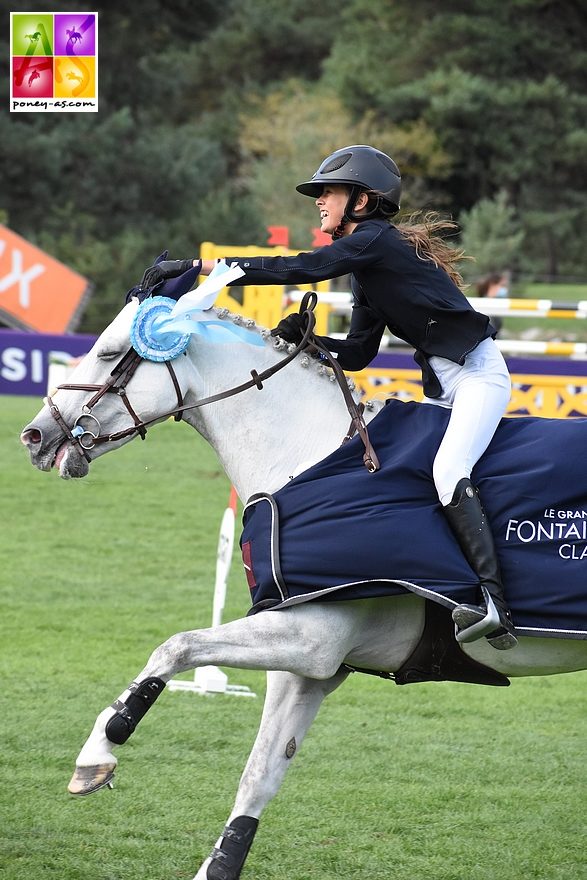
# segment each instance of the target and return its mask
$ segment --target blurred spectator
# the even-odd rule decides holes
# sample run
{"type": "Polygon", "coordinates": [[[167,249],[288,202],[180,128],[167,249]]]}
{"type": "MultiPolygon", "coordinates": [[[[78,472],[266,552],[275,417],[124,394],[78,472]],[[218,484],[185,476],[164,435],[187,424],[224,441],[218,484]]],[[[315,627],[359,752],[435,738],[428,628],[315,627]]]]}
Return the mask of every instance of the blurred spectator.
{"type": "MultiPolygon", "coordinates": [[[[479,281],[476,288],[477,296],[481,298],[485,297],[490,298],[496,297],[501,298],[509,296],[509,279],[507,274],[494,272],[486,276],[479,281]]],[[[490,318],[492,324],[499,334],[503,325],[503,319],[493,314],[490,318]]]]}
{"type": "Polygon", "coordinates": [[[509,294],[509,279],[506,273],[492,273],[479,281],[477,285],[477,297],[507,297],[509,294]]]}

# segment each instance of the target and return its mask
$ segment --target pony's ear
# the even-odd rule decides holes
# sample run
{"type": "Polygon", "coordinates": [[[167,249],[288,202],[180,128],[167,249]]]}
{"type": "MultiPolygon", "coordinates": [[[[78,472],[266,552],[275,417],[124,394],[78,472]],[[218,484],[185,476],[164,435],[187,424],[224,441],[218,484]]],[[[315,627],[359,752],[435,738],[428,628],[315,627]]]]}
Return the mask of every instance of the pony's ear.
{"type": "MultiPolygon", "coordinates": [[[[135,285],[126,293],[125,302],[127,304],[135,297],[142,301],[148,296],[152,295],[153,289],[143,289],[139,284],[135,285]]],[[[154,263],[155,265],[167,259],[169,252],[166,248],[155,260],[154,263]]]]}

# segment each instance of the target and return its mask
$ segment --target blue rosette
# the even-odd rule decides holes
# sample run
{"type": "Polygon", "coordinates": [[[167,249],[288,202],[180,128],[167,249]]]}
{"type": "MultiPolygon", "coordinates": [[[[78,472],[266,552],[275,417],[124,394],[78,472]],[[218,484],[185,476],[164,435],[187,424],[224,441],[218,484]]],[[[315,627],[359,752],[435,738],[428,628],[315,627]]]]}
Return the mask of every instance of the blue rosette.
{"type": "Polygon", "coordinates": [[[191,336],[190,332],[180,333],[171,329],[167,332],[163,329],[158,329],[163,319],[168,318],[172,310],[176,305],[176,300],[169,297],[159,296],[154,296],[146,299],[140,304],[134,317],[130,332],[131,345],[138,354],[145,359],[156,362],[163,362],[173,360],[185,351],[189,343],[191,336]]]}

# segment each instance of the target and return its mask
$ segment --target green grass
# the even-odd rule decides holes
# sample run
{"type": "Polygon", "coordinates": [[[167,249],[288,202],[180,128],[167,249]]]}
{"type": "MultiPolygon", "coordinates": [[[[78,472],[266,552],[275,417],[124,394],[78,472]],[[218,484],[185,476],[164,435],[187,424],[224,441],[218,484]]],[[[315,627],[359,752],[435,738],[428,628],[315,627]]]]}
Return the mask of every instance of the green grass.
{"type": "MultiPolygon", "coordinates": [[[[98,712],[115,698],[143,665],[150,651],[174,631],[209,624],[218,526],[228,495],[228,484],[208,447],[186,427],[169,422],[152,430],[145,444],[138,441],[97,461],[87,479],[67,482],[32,469],[18,441],[19,430],[39,408],[34,399],[3,397],[0,414],[2,533],[0,674],[0,876],[5,880],[178,880],[192,877],[223,827],[260,718],[263,701],[165,692],[120,754],[116,787],[83,800],[69,799],[65,790],[78,752],[98,712]]],[[[446,683],[403,687],[356,674],[326,702],[280,792],[266,811],[242,880],[375,880],[584,880],[587,876],[585,848],[586,734],[585,689],[587,673],[514,681],[508,690],[446,683]]],[[[248,607],[247,588],[235,555],[224,619],[242,615],[248,607]]],[[[228,670],[231,682],[248,685],[263,697],[263,674],[228,670]]]]}
{"type": "Polygon", "coordinates": [[[587,284],[583,284],[535,282],[514,283],[514,289],[512,295],[533,299],[548,299],[556,301],[577,302],[587,299],[587,284]]]}

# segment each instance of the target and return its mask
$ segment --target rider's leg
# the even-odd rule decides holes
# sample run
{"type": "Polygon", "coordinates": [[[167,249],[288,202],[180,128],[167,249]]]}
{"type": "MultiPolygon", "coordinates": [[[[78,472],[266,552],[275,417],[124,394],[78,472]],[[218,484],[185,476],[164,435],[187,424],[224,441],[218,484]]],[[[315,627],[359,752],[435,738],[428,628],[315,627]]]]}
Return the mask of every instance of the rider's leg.
{"type": "Polygon", "coordinates": [[[477,492],[470,479],[472,469],[487,447],[506,408],[510,392],[510,380],[502,357],[492,340],[487,340],[469,356],[470,361],[463,367],[434,358],[434,366],[440,374],[443,387],[448,386],[452,408],[448,426],[434,461],[433,476],[446,518],[468,562],[479,578],[485,606],[460,605],[453,611],[453,618],[458,628],[457,640],[461,642],[473,641],[485,635],[494,648],[505,650],[517,644],[510,612],[506,602],[492,533],[477,492]]]}
{"type": "Polygon", "coordinates": [[[468,562],[479,578],[485,606],[458,605],[453,612],[453,619],[458,628],[456,637],[459,642],[473,641],[485,636],[493,647],[504,651],[518,644],[511,616],[506,602],[492,533],[477,492],[470,479],[465,477],[460,480],[455,489],[451,503],[442,508],[468,562]]]}

